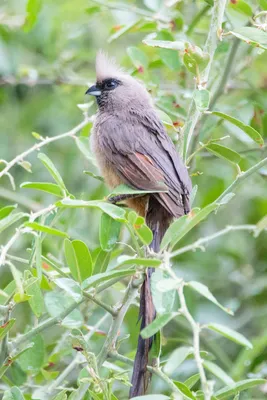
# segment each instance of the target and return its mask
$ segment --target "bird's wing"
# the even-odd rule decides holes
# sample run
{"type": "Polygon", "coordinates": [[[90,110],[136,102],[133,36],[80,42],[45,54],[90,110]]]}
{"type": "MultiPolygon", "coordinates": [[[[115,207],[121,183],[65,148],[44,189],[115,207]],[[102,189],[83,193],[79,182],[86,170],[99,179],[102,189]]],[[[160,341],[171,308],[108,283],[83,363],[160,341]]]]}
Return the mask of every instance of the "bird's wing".
{"type": "Polygon", "coordinates": [[[186,169],[175,150],[174,145],[166,133],[164,128],[152,110],[147,114],[137,116],[133,115],[125,120],[115,116],[111,116],[102,127],[99,137],[101,148],[107,158],[114,166],[125,183],[137,189],[156,191],[168,189],[166,193],[155,193],[155,197],[173,216],[178,217],[189,211],[189,196],[191,188],[191,182],[186,169]]]}

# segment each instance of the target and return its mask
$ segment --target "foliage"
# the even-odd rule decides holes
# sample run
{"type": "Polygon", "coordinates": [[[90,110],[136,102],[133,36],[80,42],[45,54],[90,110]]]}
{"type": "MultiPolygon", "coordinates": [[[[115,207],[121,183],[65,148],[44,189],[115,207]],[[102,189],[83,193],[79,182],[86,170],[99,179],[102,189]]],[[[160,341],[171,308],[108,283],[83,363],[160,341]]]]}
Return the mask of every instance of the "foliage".
{"type": "MultiPolygon", "coordinates": [[[[152,292],[157,312],[157,319],[142,331],[143,338],[158,333],[152,351],[159,360],[158,366],[149,367],[153,375],[151,391],[144,399],[263,399],[266,395],[266,280],[267,198],[266,193],[267,157],[266,150],[267,130],[266,53],[267,39],[266,26],[267,4],[265,0],[164,1],[152,0],[122,2],[98,0],[90,1],[14,0],[0,5],[0,105],[1,146],[0,231],[1,236],[0,269],[0,361],[0,397],[5,400],[52,399],[56,400],[99,399],[125,399],[129,390],[129,381],[138,335],[138,292],[146,266],[154,267],[152,292]],[[88,84],[94,82],[94,57],[99,46],[114,55],[131,74],[144,82],[153,97],[161,119],[187,165],[194,185],[191,214],[173,222],[162,241],[162,253],[153,256],[145,248],[152,241],[152,233],[136,213],[108,201],[109,193],[100,176],[88,141],[96,107],[83,96],[88,84]]],[[[112,193],[126,193],[130,188],[120,186],[112,193]]]]}

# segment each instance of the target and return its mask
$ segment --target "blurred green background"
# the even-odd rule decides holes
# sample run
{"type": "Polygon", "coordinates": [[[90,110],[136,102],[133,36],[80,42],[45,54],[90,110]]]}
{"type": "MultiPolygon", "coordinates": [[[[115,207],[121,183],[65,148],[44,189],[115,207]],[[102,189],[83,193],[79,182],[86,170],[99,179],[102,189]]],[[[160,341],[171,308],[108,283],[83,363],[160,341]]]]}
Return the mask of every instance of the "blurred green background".
{"type": "MultiPolygon", "coordinates": [[[[177,140],[179,128],[183,126],[194,87],[193,75],[185,69],[180,52],[150,47],[142,43],[142,39],[187,40],[203,48],[209,27],[210,15],[209,1],[179,1],[159,12],[163,2],[154,0],[116,2],[95,2],[84,0],[44,0],[34,23],[30,14],[25,27],[27,1],[18,0],[1,1],[0,8],[0,108],[1,158],[8,161],[34,144],[36,140],[30,132],[36,132],[44,137],[56,135],[70,130],[83,120],[82,112],[77,105],[91,100],[84,96],[87,87],[95,80],[94,62],[97,49],[103,48],[137,78],[143,80],[150,91],[158,108],[167,113],[176,128],[167,127],[172,139],[177,140]],[[195,23],[194,17],[205,8],[202,17],[195,23]]],[[[267,332],[266,328],[267,310],[266,304],[267,288],[267,232],[255,238],[248,232],[233,232],[210,243],[204,252],[199,250],[185,254],[176,259],[174,264],[177,274],[187,280],[195,280],[205,283],[222,304],[233,309],[236,316],[229,317],[206,300],[186,289],[186,296],[189,307],[196,320],[202,322],[219,322],[239,331],[256,344],[253,351],[244,350],[238,345],[207,331],[203,331],[201,347],[214,355],[216,363],[235,379],[245,379],[249,377],[267,377],[267,332]]],[[[233,62],[233,67],[224,92],[213,108],[235,117],[257,129],[267,141],[267,53],[240,41],[233,62]]],[[[241,224],[255,224],[267,214],[267,168],[263,168],[240,185],[234,198],[187,235],[181,246],[230,225],[241,224]]],[[[74,139],[68,138],[55,142],[42,149],[56,165],[69,191],[80,199],[102,199],[108,192],[104,184],[82,172],[88,170],[98,173],[97,169],[79,149],[74,139]]],[[[217,198],[235,178],[238,171],[234,165],[204,150],[195,155],[190,168],[193,184],[198,186],[194,206],[203,207],[217,198]]],[[[65,328],[55,327],[42,335],[43,359],[36,368],[27,371],[22,364],[10,368],[8,379],[18,386],[25,384],[25,393],[37,393],[36,398],[47,398],[33,386],[44,385],[52,378],[42,371],[62,371],[75,356],[75,352],[67,344],[54,365],[49,364],[54,347],[61,339],[65,328]],[[32,392],[27,385],[32,384],[32,392]]],[[[51,179],[35,152],[26,159],[32,164],[31,173],[17,164],[11,171],[17,185],[14,192],[7,177],[1,179],[0,206],[17,203],[19,209],[27,212],[48,206],[54,200],[53,196],[19,187],[25,181],[47,181],[51,179]]],[[[199,134],[196,143],[227,136],[221,143],[242,155],[240,167],[243,171],[267,156],[266,145],[260,148],[240,130],[227,122],[221,123],[217,117],[207,115],[197,127],[199,134]]],[[[62,230],[67,230],[71,238],[84,240],[92,252],[99,247],[98,235],[100,212],[88,210],[66,210],[60,218],[57,226],[62,230]]],[[[169,324],[164,331],[163,360],[179,345],[191,343],[191,333],[185,321],[178,320],[169,324]]],[[[220,81],[234,38],[230,36],[218,43],[208,88],[214,93],[220,81]]],[[[137,339],[138,327],[137,323],[138,307],[131,307],[125,319],[121,334],[131,334],[121,345],[123,354],[133,357],[137,339]]],[[[249,15],[233,7],[233,2],[228,3],[223,27],[227,31],[247,24],[249,15]]],[[[34,324],[34,317],[27,303],[21,303],[15,308],[14,315],[19,321],[11,335],[16,335],[34,324]]],[[[47,236],[43,244],[44,252],[64,261],[61,238],[47,236]]],[[[90,308],[85,304],[81,307],[83,320],[87,326],[94,326],[104,313],[90,302],[90,308]]],[[[27,248],[31,246],[31,237],[24,236],[14,244],[11,254],[28,259],[27,248]]],[[[173,376],[182,381],[196,371],[193,360],[187,360],[173,376]]],[[[105,293],[105,301],[114,304],[120,297],[124,286],[121,282],[105,293]]],[[[13,279],[8,265],[0,268],[0,288],[4,288],[13,279]]],[[[127,398],[127,386],[116,383],[113,390],[119,399],[127,398]]],[[[100,333],[92,337],[90,347],[97,353],[104,339],[100,333]]],[[[167,387],[157,378],[153,380],[153,392],[162,393],[167,387]]],[[[247,1],[254,14],[264,7],[265,2],[247,1]]],[[[128,254],[128,250],[121,245],[111,256],[115,261],[120,253],[128,254]]],[[[70,378],[70,385],[75,387],[78,374],[81,368],[77,367],[70,378]]],[[[14,228],[0,235],[1,244],[5,244],[14,228]]],[[[91,125],[80,132],[86,146],[91,125]]],[[[99,329],[107,333],[111,321],[108,317],[99,329]]],[[[264,399],[263,389],[254,391],[254,399],[264,399]]],[[[24,264],[13,261],[20,271],[26,268],[24,264]]],[[[127,232],[122,232],[121,241],[128,240],[127,232]]],[[[251,394],[244,393],[240,399],[251,399],[251,394]]],[[[97,108],[93,104],[88,113],[93,114],[97,108]]],[[[6,386],[4,381],[0,386],[0,391],[6,386]]],[[[217,380],[216,388],[222,384],[217,380]]]]}

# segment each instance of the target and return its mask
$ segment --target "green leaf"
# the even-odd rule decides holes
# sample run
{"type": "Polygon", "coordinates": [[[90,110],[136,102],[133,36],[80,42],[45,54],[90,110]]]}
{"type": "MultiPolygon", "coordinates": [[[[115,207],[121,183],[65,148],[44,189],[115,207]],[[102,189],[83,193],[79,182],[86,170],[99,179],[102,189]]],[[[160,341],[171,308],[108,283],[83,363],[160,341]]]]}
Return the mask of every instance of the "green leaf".
{"type": "Polygon", "coordinates": [[[176,386],[179,390],[183,397],[183,399],[190,400],[196,400],[196,398],[190,390],[184,383],[177,381],[173,381],[176,386]]]}
{"type": "Polygon", "coordinates": [[[108,266],[111,256],[111,252],[106,252],[100,249],[100,250],[96,258],[93,269],[93,274],[95,275],[99,273],[104,273],[106,270],[108,266]]]}
{"type": "Polygon", "coordinates": [[[78,302],[81,300],[82,296],[82,292],[80,287],[78,283],[75,281],[71,279],[67,278],[59,278],[54,280],[55,284],[65,291],[67,293],[77,302],[78,302]]]}
{"type": "Polygon", "coordinates": [[[172,313],[167,313],[157,316],[155,320],[141,331],[141,335],[144,339],[152,337],[153,335],[161,329],[170,321],[180,313],[176,312],[170,312],[172,313]]]}
{"type": "Polygon", "coordinates": [[[54,235],[62,237],[68,237],[68,234],[57,229],[34,222],[25,222],[24,225],[26,227],[32,228],[34,230],[43,232],[47,233],[51,235],[54,235]]]}
{"type": "Polygon", "coordinates": [[[0,209],[0,220],[1,220],[9,215],[13,210],[17,208],[17,204],[13,205],[12,205],[4,207],[0,209]]]}
{"type": "Polygon", "coordinates": [[[125,217],[125,210],[115,205],[102,201],[90,201],[78,200],[74,200],[67,198],[69,199],[63,199],[63,200],[56,203],[56,206],[60,207],[81,208],[96,208],[109,215],[116,220],[122,222],[126,222],[125,217]]]}
{"type": "Polygon", "coordinates": [[[13,214],[11,214],[0,220],[0,233],[2,232],[10,226],[22,218],[26,216],[27,216],[27,214],[20,212],[19,213],[13,214]]]}
{"type": "Polygon", "coordinates": [[[170,117],[163,111],[159,109],[156,109],[156,112],[159,118],[163,124],[173,127],[173,123],[170,117]]]}
{"type": "Polygon", "coordinates": [[[105,251],[110,251],[113,249],[117,242],[120,234],[121,227],[121,223],[115,220],[108,215],[104,213],[101,217],[100,228],[99,233],[99,237],[101,248],[105,251]]]}
{"type": "Polygon", "coordinates": [[[210,93],[208,90],[204,89],[202,90],[195,90],[193,96],[194,102],[195,100],[196,108],[201,112],[203,112],[209,108],[210,97],[210,93]]]}
{"type": "Polygon", "coordinates": [[[210,152],[221,158],[231,162],[235,164],[237,164],[240,162],[241,158],[241,157],[238,153],[227,147],[219,144],[213,143],[211,143],[205,147],[210,152]]]}
{"type": "Polygon", "coordinates": [[[249,17],[250,17],[254,14],[253,13],[252,9],[248,3],[243,0],[239,0],[237,1],[230,1],[229,4],[229,8],[236,11],[241,13],[249,17]]]}
{"type": "Polygon", "coordinates": [[[67,389],[65,389],[63,390],[56,395],[56,396],[51,399],[53,400],[67,400],[67,393],[66,395],[67,389]]]}
{"type": "Polygon", "coordinates": [[[36,372],[40,370],[40,369],[43,365],[45,360],[45,348],[44,341],[41,335],[39,334],[35,336],[30,340],[35,344],[31,348],[27,349],[23,354],[22,353],[18,359],[18,361],[20,366],[26,373],[26,371],[30,371],[32,370],[36,372]]]}
{"type": "Polygon", "coordinates": [[[138,69],[141,67],[142,67],[146,69],[148,66],[149,61],[148,58],[145,53],[138,48],[136,47],[128,47],[127,49],[127,53],[129,56],[134,66],[138,69]]]}
{"type": "Polygon", "coordinates": [[[267,0],[258,0],[258,2],[260,6],[263,10],[267,10],[267,0]]]}
{"type": "Polygon", "coordinates": [[[178,288],[179,284],[177,281],[171,278],[164,278],[166,279],[162,279],[157,283],[156,288],[161,292],[166,292],[171,291],[178,288]]]}
{"type": "Polygon", "coordinates": [[[78,148],[81,152],[86,158],[87,159],[93,163],[95,163],[95,161],[93,155],[90,150],[89,142],[88,137],[79,136],[81,137],[75,137],[75,142],[78,148]]]}
{"type": "Polygon", "coordinates": [[[134,20],[134,21],[121,27],[113,34],[108,38],[107,42],[110,43],[113,41],[117,39],[126,33],[130,31],[139,24],[140,20],[139,18],[138,20],[134,20]]]}
{"type": "Polygon", "coordinates": [[[210,361],[206,360],[203,361],[203,366],[214,375],[227,385],[230,385],[234,383],[233,379],[224,371],[217,365],[210,361]]]}
{"type": "Polygon", "coordinates": [[[161,332],[159,331],[154,335],[151,350],[150,349],[150,354],[151,358],[160,358],[161,352],[161,332]]]}
{"type": "Polygon", "coordinates": [[[5,391],[3,396],[2,400],[25,400],[25,399],[22,393],[18,387],[14,386],[10,389],[5,391]]]}
{"type": "Polygon", "coordinates": [[[179,50],[183,50],[185,46],[183,41],[172,41],[156,40],[146,39],[142,41],[144,42],[143,43],[149,46],[162,48],[166,49],[179,50]]]}
{"type": "Polygon", "coordinates": [[[39,318],[43,313],[44,309],[44,302],[42,292],[39,285],[39,281],[38,278],[31,277],[28,281],[27,280],[25,286],[26,286],[25,290],[27,295],[30,296],[29,301],[30,306],[35,315],[39,318]]]}
{"type": "Polygon", "coordinates": [[[161,243],[161,249],[166,248],[169,244],[172,249],[191,229],[192,229],[200,222],[204,219],[213,211],[218,208],[218,204],[212,203],[200,210],[195,209],[191,210],[190,214],[181,217],[173,223],[170,226],[166,232],[161,243]]]}
{"type": "Polygon", "coordinates": [[[212,294],[207,286],[199,282],[194,281],[190,281],[187,285],[216,305],[228,314],[233,315],[233,312],[229,309],[225,307],[222,306],[212,294]]]}
{"type": "Polygon", "coordinates": [[[207,328],[219,333],[230,340],[231,340],[243,346],[247,347],[251,349],[253,347],[250,341],[249,341],[241,334],[231,329],[220,324],[214,323],[209,323],[208,325],[207,323],[207,328]]]}
{"type": "Polygon", "coordinates": [[[169,313],[173,311],[173,307],[176,295],[176,289],[174,290],[170,290],[166,292],[162,292],[162,291],[158,289],[158,285],[166,278],[168,277],[168,274],[160,269],[158,269],[152,274],[151,279],[151,289],[153,301],[155,307],[158,314],[160,314],[169,313]]]}
{"type": "Polygon", "coordinates": [[[39,160],[40,159],[51,175],[61,189],[63,194],[65,194],[67,191],[66,187],[61,176],[53,163],[44,153],[39,153],[38,156],[39,160]]]}
{"type": "Polygon", "coordinates": [[[192,388],[200,379],[200,374],[198,373],[191,376],[191,377],[187,379],[184,383],[187,387],[192,388]]]}
{"type": "Polygon", "coordinates": [[[236,394],[238,392],[249,389],[256,386],[266,384],[267,381],[264,379],[248,379],[236,383],[232,385],[223,388],[216,392],[215,395],[219,400],[227,398],[232,395],[236,394]]]}
{"type": "Polygon", "coordinates": [[[194,74],[195,75],[197,75],[198,71],[198,66],[196,60],[191,57],[191,55],[186,52],[185,51],[183,58],[183,62],[188,71],[194,74]]]}
{"type": "Polygon", "coordinates": [[[26,7],[27,14],[23,29],[24,29],[25,32],[29,32],[33,27],[35,24],[37,20],[38,15],[42,7],[42,0],[28,0],[27,5],[27,9],[26,7]]]}
{"type": "Polygon", "coordinates": [[[90,171],[83,171],[83,173],[92,177],[95,179],[100,180],[98,181],[104,182],[104,178],[101,176],[97,175],[90,171]]]}
{"type": "MultiPolygon", "coordinates": [[[[159,50],[158,50],[160,58],[166,66],[170,69],[174,71],[179,70],[180,66],[181,68],[181,63],[179,58],[179,54],[177,50],[163,48],[159,48],[159,50]]],[[[157,38],[159,40],[164,40],[171,41],[173,40],[173,36],[167,31],[162,30],[162,31],[158,33],[157,38]]]]}
{"type": "Polygon", "coordinates": [[[141,265],[147,267],[158,267],[162,264],[161,260],[157,259],[147,258],[138,258],[128,257],[130,258],[126,258],[117,266],[114,268],[118,268],[124,265],[141,265]]]}
{"type": "Polygon", "coordinates": [[[0,342],[3,339],[12,327],[14,324],[16,320],[13,318],[7,321],[7,322],[0,326],[0,342]]]}
{"type": "Polygon", "coordinates": [[[241,40],[246,42],[248,44],[265,49],[267,49],[267,34],[265,31],[258,29],[254,27],[240,27],[231,32],[232,34],[241,40]]]}
{"type": "Polygon", "coordinates": [[[164,367],[164,371],[167,375],[171,375],[186,359],[188,355],[192,353],[192,348],[183,346],[181,347],[176,349],[172,352],[167,361],[167,362],[164,367]]]}
{"type": "Polygon", "coordinates": [[[47,182],[25,182],[20,185],[21,188],[25,188],[34,189],[42,191],[55,195],[55,196],[62,197],[62,192],[59,186],[55,184],[47,182]]]}
{"type": "Polygon", "coordinates": [[[65,239],[64,243],[64,247],[65,257],[68,265],[70,269],[72,275],[77,281],[81,282],[92,275],[93,266],[92,265],[92,258],[90,253],[85,243],[79,240],[75,240],[71,242],[69,239],[65,239]]]}
{"type": "Polygon", "coordinates": [[[123,278],[127,276],[133,275],[135,272],[135,270],[120,270],[118,271],[108,271],[104,273],[101,273],[94,275],[87,279],[82,283],[82,287],[83,289],[87,289],[92,286],[96,287],[99,283],[119,277],[123,278]]]}
{"type": "MultiPolygon", "coordinates": [[[[52,291],[45,295],[45,305],[48,312],[51,317],[56,317],[63,312],[71,305],[73,301],[71,297],[66,295],[65,293],[61,293],[52,291]]],[[[74,309],[71,313],[66,316],[61,323],[61,325],[71,329],[76,328],[80,328],[84,323],[84,319],[79,309],[74,309]]]]}
{"type": "Polygon", "coordinates": [[[135,224],[134,227],[134,229],[137,235],[142,242],[143,244],[148,245],[152,242],[153,238],[153,234],[149,227],[148,226],[144,224],[140,226],[140,225],[135,224]]]}

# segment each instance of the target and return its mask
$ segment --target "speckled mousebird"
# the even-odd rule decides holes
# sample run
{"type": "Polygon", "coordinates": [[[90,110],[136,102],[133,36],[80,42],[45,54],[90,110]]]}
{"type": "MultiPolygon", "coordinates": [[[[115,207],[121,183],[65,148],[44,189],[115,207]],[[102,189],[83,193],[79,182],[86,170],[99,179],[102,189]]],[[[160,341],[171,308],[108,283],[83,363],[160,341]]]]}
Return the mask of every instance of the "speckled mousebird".
{"type": "MultiPolygon", "coordinates": [[[[190,211],[189,197],[191,190],[191,183],[188,172],[176,151],[174,146],[157,114],[150,96],[143,84],[125,72],[111,59],[101,51],[96,56],[96,84],[88,89],[86,93],[95,96],[99,108],[93,127],[91,139],[91,145],[102,174],[108,186],[113,188],[121,184],[125,184],[135,189],[156,192],[135,198],[128,195],[120,197],[131,208],[145,218],[147,224],[153,232],[153,240],[149,248],[158,253],[161,240],[169,225],[174,218],[178,218],[190,211]]],[[[147,370],[149,359],[149,352],[154,338],[144,339],[139,335],[132,377],[132,384],[129,397],[131,398],[145,393],[150,379],[150,375],[147,370]]],[[[141,330],[154,320],[156,314],[152,298],[150,286],[150,279],[153,269],[148,268],[140,293],[140,308],[141,330]]]]}

